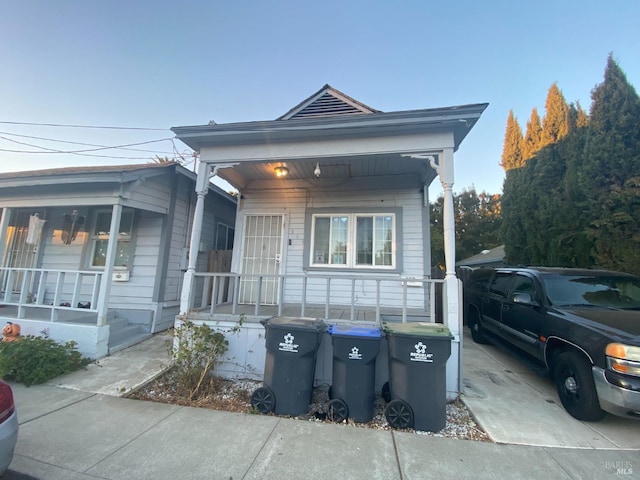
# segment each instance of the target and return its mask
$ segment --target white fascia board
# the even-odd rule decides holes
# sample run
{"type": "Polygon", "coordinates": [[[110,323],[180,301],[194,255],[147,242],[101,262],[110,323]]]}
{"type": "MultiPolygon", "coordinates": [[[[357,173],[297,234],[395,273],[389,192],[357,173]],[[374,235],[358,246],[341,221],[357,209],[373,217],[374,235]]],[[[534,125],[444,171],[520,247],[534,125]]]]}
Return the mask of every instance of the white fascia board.
{"type": "Polygon", "coordinates": [[[337,138],[325,140],[307,141],[294,141],[271,144],[225,145],[203,147],[200,152],[200,160],[211,164],[228,162],[259,161],[277,161],[314,158],[330,158],[360,155],[385,154],[409,154],[423,152],[438,152],[445,148],[454,148],[454,136],[452,131],[447,132],[381,137],[353,138],[337,138]]]}
{"type": "Polygon", "coordinates": [[[316,141],[335,138],[369,138],[381,135],[387,136],[398,135],[403,136],[418,133],[426,134],[434,132],[451,130],[461,132],[463,138],[479,118],[488,104],[476,104],[466,106],[437,109],[396,112],[308,119],[284,120],[227,124],[177,127],[172,128],[178,139],[195,150],[200,150],[211,145],[233,145],[253,143],[258,144],[265,143],[269,144],[286,143],[293,140],[302,141],[316,141]]]}

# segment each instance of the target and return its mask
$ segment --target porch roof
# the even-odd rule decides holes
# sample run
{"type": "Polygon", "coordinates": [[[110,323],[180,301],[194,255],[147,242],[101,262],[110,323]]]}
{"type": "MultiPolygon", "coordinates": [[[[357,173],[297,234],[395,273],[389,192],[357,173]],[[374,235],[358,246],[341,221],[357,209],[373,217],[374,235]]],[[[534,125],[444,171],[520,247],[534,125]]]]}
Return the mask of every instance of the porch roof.
{"type": "MultiPolygon", "coordinates": [[[[0,197],[7,197],[11,195],[11,189],[21,189],[28,188],[33,192],[33,197],[37,196],[38,192],[32,189],[73,185],[88,185],[93,184],[110,185],[125,184],[142,181],[146,179],[161,175],[165,175],[173,171],[188,178],[195,183],[197,175],[177,163],[171,162],[165,163],[155,163],[119,165],[70,167],[27,171],[0,173],[0,189],[4,192],[0,197]]],[[[237,202],[235,198],[216,185],[209,183],[209,190],[223,197],[233,203],[237,202]]],[[[47,201],[52,201],[50,196],[47,201]]],[[[67,203],[63,198],[63,203],[67,203]]]]}

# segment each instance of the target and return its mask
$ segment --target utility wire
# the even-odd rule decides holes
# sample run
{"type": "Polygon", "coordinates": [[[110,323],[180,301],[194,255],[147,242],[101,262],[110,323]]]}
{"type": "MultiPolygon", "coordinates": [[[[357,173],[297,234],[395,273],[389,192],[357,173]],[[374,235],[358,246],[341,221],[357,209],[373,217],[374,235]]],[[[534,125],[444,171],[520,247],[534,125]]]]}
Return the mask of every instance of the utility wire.
{"type": "Polygon", "coordinates": [[[131,127],[109,126],[82,125],[68,124],[41,123],[29,122],[4,121],[0,121],[0,124],[21,125],[55,127],[76,128],[99,129],[131,130],[146,131],[170,131],[170,129],[164,128],[131,127]]]}
{"type": "Polygon", "coordinates": [[[75,154],[105,150],[112,149],[123,148],[131,146],[155,143],[162,141],[173,140],[170,138],[159,140],[151,141],[128,144],[117,146],[110,146],[90,149],[86,149],[73,151],[64,151],[45,147],[28,143],[22,142],[2,136],[0,136],[0,139],[6,140],[15,143],[35,148],[39,148],[47,151],[41,152],[34,152],[24,151],[21,153],[52,153],[75,154]]]}
{"type": "MultiPolygon", "coordinates": [[[[62,140],[42,137],[32,136],[0,131],[0,135],[6,135],[24,138],[54,142],[96,147],[118,149],[153,153],[170,155],[175,152],[164,152],[152,150],[129,148],[122,146],[109,146],[96,144],[77,142],[66,140],[62,140]]],[[[175,145],[172,138],[165,138],[146,142],[142,142],[130,145],[140,145],[158,142],[167,141],[167,140],[172,141],[172,143],[175,150],[175,145]]]]}

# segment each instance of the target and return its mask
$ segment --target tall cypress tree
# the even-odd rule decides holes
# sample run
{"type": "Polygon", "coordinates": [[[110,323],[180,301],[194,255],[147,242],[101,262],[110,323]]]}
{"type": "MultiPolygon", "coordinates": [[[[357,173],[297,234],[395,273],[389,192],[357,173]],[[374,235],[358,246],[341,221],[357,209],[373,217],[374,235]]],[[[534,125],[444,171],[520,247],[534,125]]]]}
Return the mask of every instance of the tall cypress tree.
{"type": "Polygon", "coordinates": [[[523,161],[526,161],[533,157],[540,148],[541,142],[542,130],[541,121],[536,106],[532,110],[530,118],[526,124],[526,131],[523,142],[523,147],[522,151],[523,161]]]}
{"type": "Polygon", "coordinates": [[[542,122],[541,147],[556,143],[558,141],[568,134],[569,130],[569,107],[562,93],[555,82],[550,88],[548,92],[545,104],[545,116],[542,122]]]}
{"type": "Polygon", "coordinates": [[[523,164],[522,150],[523,146],[523,140],[522,131],[518,122],[513,113],[513,110],[510,110],[507,120],[505,135],[504,140],[501,165],[505,171],[521,167],[523,164]]]}
{"type": "Polygon", "coordinates": [[[608,59],[603,82],[593,90],[588,137],[585,149],[584,161],[578,177],[585,199],[584,206],[591,219],[587,234],[594,244],[596,263],[602,267],[640,273],[640,98],[633,87],[629,84],[624,73],[610,55],[608,59]]]}

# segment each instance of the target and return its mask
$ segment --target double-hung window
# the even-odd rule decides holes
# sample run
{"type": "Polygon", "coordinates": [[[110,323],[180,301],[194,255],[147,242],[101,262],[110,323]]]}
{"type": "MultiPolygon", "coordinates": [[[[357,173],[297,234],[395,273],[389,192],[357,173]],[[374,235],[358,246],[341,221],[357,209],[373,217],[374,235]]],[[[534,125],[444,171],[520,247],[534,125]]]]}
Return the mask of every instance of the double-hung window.
{"type": "Polygon", "coordinates": [[[234,228],[231,227],[223,223],[218,223],[217,226],[215,246],[215,250],[230,250],[233,248],[234,238],[234,228]]]}
{"type": "MultiPolygon", "coordinates": [[[[109,239],[111,234],[110,230],[112,214],[112,210],[99,210],[95,212],[95,219],[91,237],[92,247],[92,253],[90,261],[90,267],[104,267],[106,262],[106,258],[109,239]]],[[[132,236],[134,213],[133,209],[123,209],[117,236],[116,256],[114,265],[116,269],[130,269],[131,265],[133,248],[132,241],[132,236]]]]}
{"type": "Polygon", "coordinates": [[[312,219],[312,229],[310,265],[314,267],[326,267],[392,269],[396,268],[395,247],[395,214],[361,213],[351,213],[347,214],[313,214],[312,219]]]}

